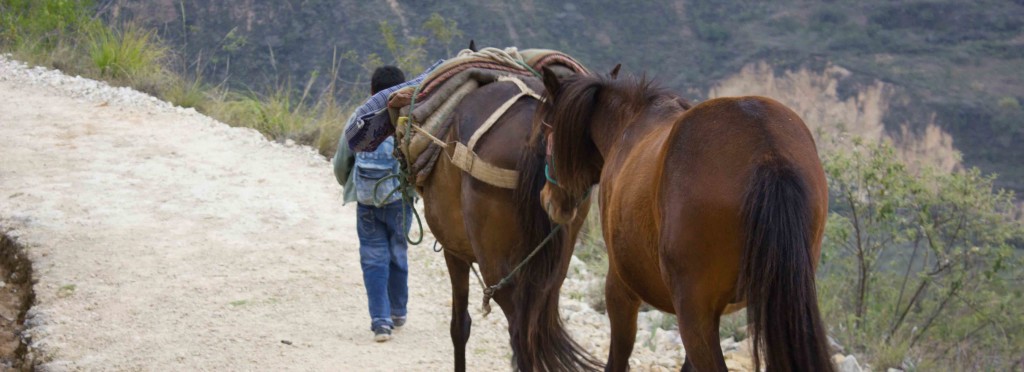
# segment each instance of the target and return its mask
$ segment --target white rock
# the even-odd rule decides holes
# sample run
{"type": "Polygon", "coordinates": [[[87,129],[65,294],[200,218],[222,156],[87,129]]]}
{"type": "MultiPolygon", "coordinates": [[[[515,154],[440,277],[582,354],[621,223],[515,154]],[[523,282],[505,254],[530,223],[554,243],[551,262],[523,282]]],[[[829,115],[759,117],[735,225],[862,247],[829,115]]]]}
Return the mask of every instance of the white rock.
{"type": "Polygon", "coordinates": [[[675,361],[670,358],[666,357],[665,358],[661,358],[658,363],[661,366],[667,368],[671,368],[676,364],[675,361]]]}
{"type": "Polygon", "coordinates": [[[724,353],[735,351],[739,349],[740,345],[733,337],[729,337],[728,339],[722,340],[720,344],[723,352],[724,353]]]}
{"type": "Polygon", "coordinates": [[[856,359],[853,355],[849,355],[844,358],[841,363],[837,363],[838,371],[841,372],[862,372],[862,370],[858,363],[856,359]]]}
{"type": "Polygon", "coordinates": [[[839,353],[832,355],[832,362],[837,366],[841,364],[845,358],[846,357],[842,354],[837,354],[839,353]]]}

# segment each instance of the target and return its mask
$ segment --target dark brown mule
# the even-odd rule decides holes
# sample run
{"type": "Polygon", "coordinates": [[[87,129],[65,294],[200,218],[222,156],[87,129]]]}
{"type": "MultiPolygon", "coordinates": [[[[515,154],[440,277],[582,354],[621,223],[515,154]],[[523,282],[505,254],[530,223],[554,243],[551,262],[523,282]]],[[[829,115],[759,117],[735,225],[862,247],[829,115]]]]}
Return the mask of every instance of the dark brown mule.
{"type": "MultiPolygon", "coordinates": [[[[487,286],[496,284],[529,254],[552,230],[553,224],[540,206],[539,193],[544,184],[544,148],[527,146],[533,115],[539,103],[534,99],[522,98],[512,106],[477,144],[478,153],[485,161],[504,169],[519,169],[518,187],[514,190],[495,187],[474,178],[451,163],[447,154],[441,154],[432,173],[419,191],[423,197],[426,221],[443,248],[453,290],[451,333],[455,351],[455,371],[465,371],[465,347],[470,334],[471,319],[468,310],[471,262],[477,262],[487,286]]],[[[508,320],[514,367],[526,371],[598,370],[601,365],[567,335],[558,312],[559,290],[566,274],[574,242],[583,218],[578,218],[563,229],[515,275],[511,286],[497,291],[494,297],[508,320]]],[[[512,82],[496,82],[481,87],[463,99],[451,116],[451,131],[445,141],[466,143],[475,131],[498,106],[519,92],[512,82]]],[[[543,88],[539,79],[523,79],[538,92],[543,88]]]]}
{"type": "Polygon", "coordinates": [[[602,227],[610,262],[606,283],[606,297],[612,337],[607,370],[625,371],[635,340],[638,306],[644,301],[663,311],[676,314],[687,357],[682,370],[726,371],[718,334],[720,315],[746,307],[754,344],[755,364],[763,360],[770,371],[832,371],[816,298],[814,273],[818,260],[827,211],[826,182],[812,136],[799,117],[780,103],[763,97],[716,98],[691,108],[687,103],[641,79],[618,80],[593,76],[573,76],[562,81],[547,75],[545,82],[548,98],[539,113],[535,130],[539,132],[543,123],[551,127],[553,176],[557,184],[546,185],[544,202],[558,217],[571,214],[573,204],[599,182],[602,227]],[[568,199],[548,191],[552,189],[562,189],[568,199]]]}

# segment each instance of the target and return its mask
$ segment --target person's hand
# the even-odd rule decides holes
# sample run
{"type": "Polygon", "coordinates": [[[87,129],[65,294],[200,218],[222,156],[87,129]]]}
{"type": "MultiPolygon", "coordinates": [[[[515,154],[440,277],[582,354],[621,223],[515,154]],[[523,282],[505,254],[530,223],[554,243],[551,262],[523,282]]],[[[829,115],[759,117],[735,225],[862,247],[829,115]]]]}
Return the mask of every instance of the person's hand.
{"type": "Polygon", "coordinates": [[[388,104],[388,108],[396,109],[407,106],[411,103],[413,92],[412,90],[403,89],[397,91],[391,95],[388,104]]]}

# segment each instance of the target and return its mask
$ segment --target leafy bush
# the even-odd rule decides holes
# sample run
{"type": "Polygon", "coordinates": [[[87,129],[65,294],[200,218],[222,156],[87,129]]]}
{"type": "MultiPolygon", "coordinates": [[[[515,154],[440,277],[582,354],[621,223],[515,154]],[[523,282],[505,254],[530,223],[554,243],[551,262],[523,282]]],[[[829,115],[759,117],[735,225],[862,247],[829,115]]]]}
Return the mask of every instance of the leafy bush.
{"type": "Polygon", "coordinates": [[[827,155],[825,164],[832,202],[819,274],[823,308],[832,326],[831,333],[843,343],[868,356],[880,368],[924,367],[923,362],[963,369],[984,368],[1002,370],[1013,367],[1024,346],[1024,320],[1017,315],[1024,304],[1020,290],[1024,265],[1011,243],[1022,236],[1022,225],[1014,219],[1013,194],[991,187],[995,176],[984,176],[976,169],[943,174],[927,169],[913,173],[897,159],[893,148],[885,144],[866,144],[854,139],[847,148],[827,155]]]}
{"type": "Polygon", "coordinates": [[[84,56],[79,47],[82,37],[93,29],[103,27],[102,23],[92,18],[94,6],[92,1],[45,0],[0,0],[0,49],[13,54],[15,58],[31,63],[53,67],[71,73],[88,74],[84,56]]]}
{"type": "Polygon", "coordinates": [[[44,49],[52,49],[64,40],[77,33],[95,28],[97,23],[92,17],[93,2],[88,0],[0,0],[0,41],[7,45],[18,46],[32,44],[44,49]]]}

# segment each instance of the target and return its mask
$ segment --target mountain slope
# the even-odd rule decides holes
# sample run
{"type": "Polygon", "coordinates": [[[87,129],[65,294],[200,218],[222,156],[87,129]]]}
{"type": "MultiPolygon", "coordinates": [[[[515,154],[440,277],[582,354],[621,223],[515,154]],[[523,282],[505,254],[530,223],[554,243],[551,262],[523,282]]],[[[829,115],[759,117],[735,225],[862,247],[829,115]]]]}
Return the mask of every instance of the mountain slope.
{"type": "Polygon", "coordinates": [[[305,81],[316,71],[326,71],[335,53],[348,55],[354,62],[343,65],[343,79],[358,84],[366,79],[363,56],[377,52],[386,61],[392,58],[381,39],[380,22],[387,21],[400,39],[430,35],[422,26],[433,12],[457,22],[463,36],[447,44],[433,38],[425,42],[428,60],[447,56],[474,38],[478,45],[556,48],[571,53],[599,72],[623,62],[626,72],[647,73],[692,99],[707,98],[710,89],[752,65],[764,63],[777,75],[804,69],[821,73],[833,65],[852,72],[835,87],[840,100],[855,96],[881,82],[893,92],[882,121],[889,137],[926,136],[933,126],[950,133],[954,147],[963,153],[965,164],[1001,174],[1000,185],[1024,191],[1024,147],[1012,145],[1024,139],[1024,2],[1019,0],[851,1],[825,1],[681,0],[564,2],[535,0],[514,3],[495,1],[281,1],[201,2],[108,0],[105,14],[121,20],[136,20],[160,30],[164,37],[184,49],[187,62],[200,62],[209,78],[255,88],[284,80],[305,81]]]}

